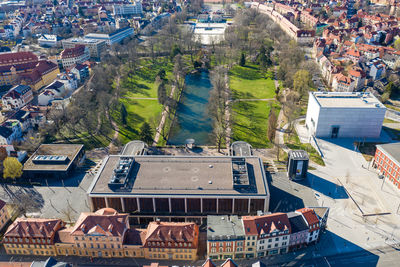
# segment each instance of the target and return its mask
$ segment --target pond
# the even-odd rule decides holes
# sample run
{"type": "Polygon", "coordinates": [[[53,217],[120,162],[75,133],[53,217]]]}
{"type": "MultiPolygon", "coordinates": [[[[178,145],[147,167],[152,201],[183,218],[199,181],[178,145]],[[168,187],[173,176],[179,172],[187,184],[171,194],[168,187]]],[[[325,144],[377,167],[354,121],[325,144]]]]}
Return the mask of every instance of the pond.
{"type": "Polygon", "coordinates": [[[208,106],[210,91],[212,90],[212,86],[208,72],[199,72],[192,74],[188,74],[186,77],[186,87],[182,93],[181,100],[177,108],[175,120],[172,126],[168,141],[168,145],[184,145],[186,139],[193,138],[195,141],[196,145],[207,145],[211,144],[211,135],[213,122],[208,113],[208,106]]]}

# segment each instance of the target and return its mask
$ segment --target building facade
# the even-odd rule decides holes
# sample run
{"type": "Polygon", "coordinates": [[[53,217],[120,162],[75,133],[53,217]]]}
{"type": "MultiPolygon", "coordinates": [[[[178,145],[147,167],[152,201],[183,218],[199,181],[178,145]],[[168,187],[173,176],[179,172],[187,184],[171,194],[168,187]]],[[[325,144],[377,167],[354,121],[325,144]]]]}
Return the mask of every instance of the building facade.
{"type": "Polygon", "coordinates": [[[262,161],[257,157],[193,157],[143,156],[138,157],[125,155],[110,155],[104,162],[88,191],[89,202],[93,211],[109,206],[120,212],[130,213],[132,224],[146,224],[159,218],[170,220],[175,219],[183,221],[188,220],[200,222],[205,220],[208,215],[219,215],[234,214],[238,215],[255,214],[259,211],[266,212],[269,207],[269,192],[262,161]]]}
{"type": "Polygon", "coordinates": [[[309,208],[304,208],[302,209],[296,210],[297,213],[301,214],[304,218],[306,222],[309,229],[308,231],[307,240],[307,244],[314,243],[319,239],[320,229],[320,221],[317,215],[313,209],[309,208]]]}
{"type": "Polygon", "coordinates": [[[289,250],[293,251],[301,248],[306,245],[308,241],[309,229],[309,228],[305,219],[302,215],[302,214],[295,212],[289,212],[288,215],[289,223],[290,221],[292,231],[290,237],[289,246],[289,250]]]}
{"type": "Polygon", "coordinates": [[[114,5],[113,8],[113,15],[116,16],[126,16],[137,15],[141,15],[143,11],[141,1],[135,1],[134,4],[122,4],[114,5]]]}
{"type": "Polygon", "coordinates": [[[86,35],[85,34],[85,38],[90,39],[105,41],[108,46],[110,46],[116,43],[120,43],[123,40],[134,35],[134,29],[129,27],[125,28],[123,28],[109,34],[94,33],[90,33],[86,35]]]}
{"type": "Polygon", "coordinates": [[[18,218],[7,230],[4,235],[3,242],[6,253],[9,254],[35,255],[40,256],[56,256],[55,243],[55,238],[57,231],[63,227],[65,223],[58,219],[49,219],[27,218],[18,218]]]}
{"type": "Polygon", "coordinates": [[[188,261],[197,260],[199,229],[195,223],[185,223],[163,222],[156,221],[149,224],[147,228],[147,232],[144,243],[144,254],[146,259],[180,260],[184,260],[188,261]]]}
{"type": "Polygon", "coordinates": [[[320,138],[379,138],[381,132],[382,126],[386,111],[386,107],[371,93],[365,93],[325,92],[310,92],[309,97],[306,119],[306,126],[310,135],[320,138]]]}
{"type": "Polygon", "coordinates": [[[246,216],[242,217],[244,229],[246,237],[251,236],[251,237],[256,236],[256,257],[262,257],[272,255],[287,253],[288,252],[290,233],[291,235],[291,226],[287,214],[283,213],[275,213],[266,215],[258,216],[246,216]]]}
{"type": "Polygon", "coordinates": [[[83,45],[88,48],[89,52],[91,58],[99,59],[103,51],[105,51],[106,47],[106,41],[104,40],[100,40],[84,38],[69,38],[71,39],[63,40],[62,43],[64,49],[73,48],[77,45],[83,45]]]}
{"type": "Polygon", "coordinates": [[[207,216],[207,254],[210,259],[219,259],[219,260],[231,258],[234,259],[243,259],[245,251],[245,237],[243,225],[242,220],[237,216],[234,215],[230,216],[207,216]]]}
{"type": "Polygon", "coordinates": [[[57,242],[55,245],[58,255],[71,255],[95,257],[124,257],[123,244],[126,234],[129,229],[128,214],[118,214],[114,209],[102,209],[93,213],[82,213],[73,227],[64,229],[59,234],[61,242],[57,242]]]}
{"type": "Polygon", "coordinates": [[[72,48],[67,48],[62,51],[60,56],[62,63],[63,68],[66,69],[73,66],[77,64],[80,64],[90,59],[89,49],[86,46],[82,45],[76,45],[72,48]]]}
{"type": "Polygon", "coordinates": [[[376,145],[376,149],[373,166],[375,167],[379,174],[383,175],[385,180],[386,178],[390,182],[396,187],[400,189],[400,143],[390,143],[388,144],[376,145]]]}
{"type": "Polygon", "coordinates": [[[17,85],[8,91],[2,98],[3,109],[8,110],[17,110],[21,108],[31,101],[33,100],[33,95],[32,90],[29,86],[23,85],[17,85]]]}

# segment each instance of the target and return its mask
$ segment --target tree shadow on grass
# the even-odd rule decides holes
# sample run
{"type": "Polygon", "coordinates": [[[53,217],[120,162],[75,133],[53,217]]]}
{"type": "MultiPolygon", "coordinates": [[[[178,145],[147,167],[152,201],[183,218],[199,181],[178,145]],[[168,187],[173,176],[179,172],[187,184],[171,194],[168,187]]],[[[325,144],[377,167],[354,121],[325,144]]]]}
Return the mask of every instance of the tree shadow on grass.
{"type": "Polygon", "coordinates": [[[137,82],[134,77],[129,79],[125,79],[122,83],[122,88],[127,89],[125,90],[133,94],[142,94],[146,96],[150,96],[150,93],[148,92],[151,88],[145,84],[137,82]]]}

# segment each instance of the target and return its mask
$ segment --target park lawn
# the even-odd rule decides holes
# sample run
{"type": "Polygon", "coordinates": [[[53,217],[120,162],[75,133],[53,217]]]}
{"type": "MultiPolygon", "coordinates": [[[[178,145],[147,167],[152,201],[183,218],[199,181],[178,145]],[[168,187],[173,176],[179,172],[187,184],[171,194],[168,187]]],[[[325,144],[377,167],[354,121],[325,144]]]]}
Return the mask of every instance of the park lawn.
{"type": "Polygon", "coordinates": [[[276,109],[276,113],[278,117],[278,115],[280,108],[276,101],[238,101],[233,106],[233,125],[232,129],[233,133],[233,141],[245,141],[251,144],[255,148],[268,148],[272,147],[272,145],[267,138],[268,120],[268,116],[270,111],[271,105],[276,109]]]}
{"type": "Polygon", "coordinates": [[[155,136],[155,127],[157,127],[159,122],[161,111],[162,113],[162,105],[156,100],[134,100],[125,98],[119,101],[124,104],[128,113],[127,118],[127,124],[123,126],[121,119],[120,108],[113,112],[113,117],[119,128],[119,140],[123,145],[130,141],[138,139],[140,128],[144,122],[148,122],[153,129],[153,133],[155,136]]]}
{"type": "Polygon", "coordinates": [[[124,78],[122,82],[122,87],[126,93],[123,97],[134,98],[157,98],[157,86],[155,82],[156,77],[158,73],[161,69],[164,69],[166,73],[166,77],[170,79],[172,76],[173,64],[169,60],[168,63],[163,61],[157,62],[153,64],[150,59],[145,59],[140,62],[142,66],[135,71],[129,72],[124,78]]]}
{"type": "Polygon", "coordinates": [[[273,73],[269,71],[265,74],[261,73],[257,65],[247,65],[243,67],[236,65],[229,71],[230,81],[230,86],[232,93],[233,98],[238,99],[266,99],[275,97],[275,89],[273,77],[273,73]]]}

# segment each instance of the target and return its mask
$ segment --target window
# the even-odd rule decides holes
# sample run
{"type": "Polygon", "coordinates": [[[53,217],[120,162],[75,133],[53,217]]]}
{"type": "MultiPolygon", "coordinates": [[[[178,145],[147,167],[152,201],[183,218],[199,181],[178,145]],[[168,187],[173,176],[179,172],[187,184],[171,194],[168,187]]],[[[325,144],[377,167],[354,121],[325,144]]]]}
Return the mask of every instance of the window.
{"type": "Polygon", "coordinates": [[[271,245],[268,245],[268,248],[271,248],[271,245]]]}
{"type": "Polygon", "coordinates": [[[271,243],[272,241],[272,239],[268,239],[268,242],[271,243]]]}
{"type": "Polygon", "coordinates": [[[221,242],[220,241],[219,246],[223,246],[223,243],[221,242]]]}
{"type": "Polygon", "coordinates": [[[214,247],[216,246],[216,242],[212,242],[211,244],[213,248],[214,247]]]}
{"type": "Polygon", "coordinates": [[[229,246],[227,247],[231,246],[231,242],[226,242],[226,246],[229,246]]]}
{"type": "Polygon", "coordinates": [[[279,240],[278,236],[276,239],[275,237],[275,241],[279,241],[279,240]]]}
{"type": "Polygon", "coordinates": [[[278,243],[277,244],[276,242],[275,247],[278,247],[278,243]]]}

